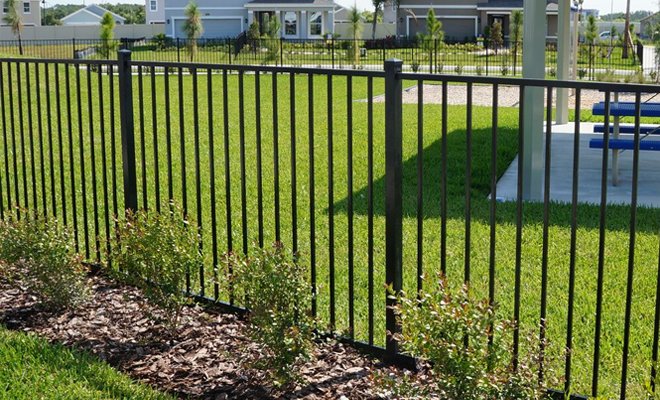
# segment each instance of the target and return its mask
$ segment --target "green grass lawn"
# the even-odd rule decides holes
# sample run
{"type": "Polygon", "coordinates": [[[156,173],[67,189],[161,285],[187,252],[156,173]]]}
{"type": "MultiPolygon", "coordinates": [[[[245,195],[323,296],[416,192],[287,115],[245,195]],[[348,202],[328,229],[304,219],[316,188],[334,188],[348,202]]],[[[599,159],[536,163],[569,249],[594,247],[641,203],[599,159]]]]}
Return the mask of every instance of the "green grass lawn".
{"type": "Polygon", "coordinates": [[[134,383],[129,378],[92,356],[57,345],[53,345],[32,335],[9,331],[0,325],[0,398],[16,400],[49,399],[170,399],[170,396],[160,393],[146,386],[134,383]]]}
{"type": "MultiPolygon", "coordinates": [[[[265,243],[275,240],[275,195],[280,194],[281,240],[292,247],[292,210],[297,212],[296,234],[303,261],[309,263],[311,215],[315,218],[316,267],[318,278],[318,316],[322,327],[330,322],[329,268],[332,250],[335,269],[336,331],[348,332],[348,196],[352,194],[354,203],[354,242],[355,338],[364,341],[368,338],[367,119],[367,78],[352,78],[352,102],[347,102],[347,77],[332,77],[332,104],[328,104],[328,79],[319,75],[313,78],[311,111],[307,100],[308,76],[296,76],[293,90],[288,76],[278,75],[275,95],[271,75],[261,75],[261,104],[256,103],[255,74],[244,75],[243,91],[244,110],[241,115],[239,75],[227,75],[228,153],[224,150],[225,109],[222,75],[214,74],[208,91],[208,75],[200,75],[196,84],[190,75],[170,76],[168,93],[164,75],[156,75],[154,82],[144,73],[141,96],[138,75],[133,76],[138,173],[139,205],[146,198],[149,207],[154,209],[157,184],[164,203],[171,189],[173,200],[201,223],[207,295],[213,295],[211,179],[210,148],[213,152],[215,181],[217,245],[220,253],[226,250],[230,239],[233,249],[242,250],[243,230],[252,244],[258,233],[257,144],[261,144],[265,243]],[[349,103],[352,108],[353,187],[348,186],[349,103]],[[199,137],[201,208],[197,207],[195,156],[196,133],[199,137]],[[278,124],[279,185],[275,184],[273,120],[278,124]],[[227,232],[226,190],[230,192],[231,233],[227,232]],[[242,223],[241,183],[244,176],[246,224],[242,223]],[[329,159],[331,155],[334,196],[329,200],[329,159]],[[241,172],[241,126],[244,132],[245,172],[241,172]],[[334,242],[329,239],[329,209],[333,206],[334,242]],[[256,111],[261,111],[261,139],[257,138],[256,111]],[[314,156],[314,188],[310,187],[310,158],[314,156]],[[328,127],[331,116],[333,147],[329,154],[328,127]],[[292,187],[292,160],[295,160],[296,187],[292,187]],[[310,215],[310,192],[315,198],[315,212],[310,215]],[[315,141],[310,154],[310,127],[315,141]],[[229,160],[229,170],[225,170],[225,155],[229,160]],[[168,156],[168,137],[173,151],[168,156]],[[171,171],[166,159],[172,158],[171,171]]],[[[80,69],[82,94],[78,105],[76,69],[59,67],[59,86],[45,84],[43,65],[40,69],[41,98],[37,101],[34,65],[30,65],[30,100],[24,65],[21,69],[21,105],[24,118],[20,118],[15,64],[11,72],[15,136],[8,130],[7,147],[0,143],[0,194],[6,208],[9,190],[14,205],[18,196],[21,207],[43,209],[43,199],[51,215],[53,198],[60,218],[65,200],[68,224],[72,224],[72,200],[75,204],[81,251],[85,253],[83,199],[86,207],[90,258],[95,258],[94,238],[98,236],[102,253],[105,234],[105,204],[112,211],[111,126],[109,76],[92,74],[92,96],[87,96],[87,71],[80,69]],[[42,121],[44,166],[41,172],[38,121],[42,121]],[[101,151],[106,150],[107,183],[103,181],[101,151]],[[50,120],[45,106],[47,89],[51,95],[50,120]],[[70,119],[66,99],[67,89],[71,91],[70,119]],[[74,171],[75,191],[71,191],[71,167],[74,171]],[[31,185],[33,158],[35,187],[31,185]],[[58,121],[56,99],[61,99],[58,121]],[[25,156],[18,149],[23,139],[25,156]],[[47,133],[50,122],[52,147],[47,133]],[[19,135],[21,122],[26,136],[19,135]],[[62,141],[57,136],[61,125],[62,141]],[[107,200],[103,188],[109,189],[107,200]]],[[[416,290],[417,239],[423,242],[423,267],[429,285],[440,268],[441,106],[428,104],[423,107],[424,232],[417,238],[417,105],[404,104],[404,288],[410,293],[416,290]]],[[[607,215],[600,388],[603,395],[616,396],[619,387],[630,217],[628,207],[610,206],[607,215]]],[[[638,399],[649,376],[658,258],[658,210],[640,209],[638,214],[629,372],[629,395],[638,399]]],[[[589,394],[593,355],[598,238],[598,207],[581,204],[578,214],[575,311],[573,338],[573,391],[589,394]]],[[[474,106],[471,202],[471,283],[475,296],[487,297],[489,254],[489,203],[491,108],[474,106]]],[[[454,284],[462,283],[465,252],[466,107],[448,106],[447,274],[454,284]]],[[[570,227],[570,205],[554,203],[551,207],[549,262],[548,335],[558,356],[566,340],[570,227]]],[[[384,104],[374,103],[374,279],[375,343],[384,344],[385,223],[384,212],[384,104]]],[[[542,227],[542,205],[525,203],[522,253],[521,325],[524,332],[536,332],[539,321],[542,227]]],[[[497,203],[496,296],[502,318],[513,316],[515,233],[515,203],[497,203]]],[[[517,153],[518,109],[499,108],[497,175],[501,175],[517,153]]],[[[118,207],[123,207],[118,110],[114,117],[118,207]]],[[[11,128],[7,63],[3,65],[6,124],[11,128]]],[[[383,93],[383,80],[374,78],[374,95],[383,93]]],[[[555,364],[557,375],[563,374],[563,362],[559,358],[555,364]]],[[[220,299],[229,299],[225,285],[221,285],[220,299]]],[[[49,81],[55,82],[53,67],[49,81]]],[[[200,286],[193,276],[193,288],[200,286]]]]}

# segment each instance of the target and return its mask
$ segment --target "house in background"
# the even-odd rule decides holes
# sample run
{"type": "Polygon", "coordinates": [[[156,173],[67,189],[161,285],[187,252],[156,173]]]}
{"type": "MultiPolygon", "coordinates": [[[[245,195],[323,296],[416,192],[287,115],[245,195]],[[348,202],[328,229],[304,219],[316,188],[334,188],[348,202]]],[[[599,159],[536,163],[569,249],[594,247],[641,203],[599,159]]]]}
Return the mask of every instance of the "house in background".
{"type": "MultiPolygon", "coordinates": [[[[16,10],[22,21],[23,26],[41,26],[41,1],[37,0],[27,0],[23,1],[16,1],[16,10]]],[[[0,26],[8,26],[3,20],[5,16],[9,11],[6,6],[6,2],[3,2],[2,14],[0,14],[0,26]]]]}
{"type": "MultiPolygon", "coordinates": [[[[334,12],[338,6],[331,0],[223,0],[219,8],[217,0],[198,0],[197,4],[200,11],[204,30],[201,38],[233,38],[247,30],[253,21],[257,21],[263,29],[267,20],[273,16],[280,21],[282,37],[293,39],[320,38],[334,32],[334,12]]],[[[166,26],[165,31],[168,36],[176,38],[185,38],[183,31],[183,25],[186,18],[184,12],[189,0],[146,0],[147,14],[147,23],[151,24],[164,22],[166,26]],[[158,15],[163,10],[162,21],[158,15]]]]}
{"type": "MultiPolygon", "coordinates": [[[[507,38],[509,32],[510,16],[513,10],[523,10],[523,0],[405,0],[401,0],[398,15],[398,35],[403,36],[414,37],[419,33],[426,32],[426,18],[429,8],[433,8],[437,19],[442,22],[445,40],[452,41],[469,41],[483,34],[486,27],[498,21],[502,26],[503,35],[507,38]]],[[[547,16],[547,39],[556,39],[558,23],[558,7],[557,0],[545,0],[547,4],[546,12],[547,16]]]]}
{"type": "Polygon", "coordinates": [[[165,17],[164,0],[146,0],[145,9],[145,16],[146,24],[165,24],[165,17]]]}
{"type": "Polygon", "coordinates": [[[78,25],[76,26],[85,25],[99,25],[104,14],[107,12],[111,14],[115,20],[115,25],[121,25],[125,24],[126,19],[95,4],[91,4],[72,13],[66,16],[61,19],[62,25],[78,25]]]}
{"type": "Polygon", "coordinates": [[[651,38],[654,29],[655,29],[656,25],[660,24],[660,12],[657,12],[644,18],[640,20],[639,27],[639,32],[642,38],[646,39],[651,38]]]}
{"type": "MultiPolygon", "coordinates": [[[[387,0],[383,6],[382,15],[382,23],[387,24],[392,24],[396,23],[396,6],[394,0],[387,0]]],[[[339,6],[335,11],[334,17],[335,23],[349,23],[349,15],[350,9],[345,7],[339,6]]],[[[367,11],[373,12],[373,8],[366,8],[367,11]]]]}

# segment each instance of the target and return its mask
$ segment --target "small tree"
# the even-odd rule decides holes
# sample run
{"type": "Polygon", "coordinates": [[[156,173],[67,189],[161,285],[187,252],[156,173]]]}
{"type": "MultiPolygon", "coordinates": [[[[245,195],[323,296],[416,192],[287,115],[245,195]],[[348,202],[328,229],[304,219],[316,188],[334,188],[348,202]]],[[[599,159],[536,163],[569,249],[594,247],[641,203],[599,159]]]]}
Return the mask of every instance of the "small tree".
{"type": "Polygon", "coordinates": [[[266,28],[265,35],[266,39],[266,46],[267,50],[265,62],[273,62],[277,63],[280,58],[280,48],[278,39],[281,26],[280,22],[273,14],[269,19],[266,28]]]}
{"type": "Polygon", "coordinates": [[[438,52],[438,48],[444,39],[444,33],[442,29],[442,24],[436,17],[433,8],[430,8],[427,14],[426,21],[426,35],[421,36],[424,47],[428,53],[429,59],[431,62],[433,59],[433,54],[438,52]]]}
{"type": "Polygon", "coordinates": [[[115,20],[109,12],[105,12],[101,20],[100,37],[101,43],[99,47],[99,52],[101,56],[107,59],[109,58],[111,51],[115,49],[115,44],[113,41],[114,34],[115,20]]]}
{"type": "Polygon", "coordinates": [[[372,0],[372,3],[374,7],[373,19],[372,24],[372,40],[375,40],[376,32],[376,28],[378,20],[378,16],[382,13],[385,1],[386,0],[372,0]]]}
{"type": "Polygon", "coordinates": [[[590,44],[594,44],[598,35],[598,29],[594,15],[590,15],[587,19],[587,24],[585,32],[585,36],[586,42],[590,44]]]}
{"type": "Polygon", "coordinates": [[[190,60],[192,63],[197,50],[197,41],[203,32],[203,27],[201,18],[201,14],[197,5],[195,2],[191,1],[186,7],[184,14],[186,18],[184,22],[183,29],[186,35],[188,44],[188,48],[190,56],[190,60]]]}
{"type": "Polygon", "coordinates": [[[511,15],[510,32],[511,41],[513,42],[513,53],[514,75],[516,70],[519,46],[522,40],[523,34],[523,13],[519,10],[514,10],[511,15]]]}
{"type": "Polygon", "coordinates": [[[261,32],[260,31],[260,26],[258,21],[254,20],[250,25],[248,30],[247,33],[247,39],[249,40],[252,51],[256,54],[257,48],[257,42],[260,37],[261,32]]]}
{"type": "Polygon", "coordinates": [[[495,21],[492,25],[490,32],[490,43],[497,53],[497,49],[500,48],[503,44],[503,40],[502,27],[500,23],[495,21]]]}
{"type": "Polygon", "coordinates": [[[362,18],[360,13],[356,6],[353,6],[349,11],[349,30],[352,41],[351,48],[349,52],[348,57],[356,67],[360,62],[359,58],[360,56],[358,42],[360,35],[362,31],[362,18]]]}
{"type": "Polygon", "coordinates": [[[3,22],[10,26],[12,33],[16,36],[18,40],[19,49],[19,53],[22,57],[23,53],[21,34],[22,29],[23,25],[21,17],[18,13],[16,7],[16,0],[6,0],[5,3],[6,7],[8,10],[6,14],[3,18],[3,22]]]}

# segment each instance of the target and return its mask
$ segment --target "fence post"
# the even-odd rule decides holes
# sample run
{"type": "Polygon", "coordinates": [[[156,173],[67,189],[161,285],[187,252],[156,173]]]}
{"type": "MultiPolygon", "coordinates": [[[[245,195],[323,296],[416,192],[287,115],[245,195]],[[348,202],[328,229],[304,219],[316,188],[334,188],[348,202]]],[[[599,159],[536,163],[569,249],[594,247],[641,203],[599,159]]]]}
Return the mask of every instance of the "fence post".
{"type": "Polygon", "coordinates": [[[119,89],[120,111],[122,156],[124,191],[124,202],[126,211],[130,210],[137,211],[137,191],[134,123],[132,81],[131,52],[128,50],[120,50],[118,53],[118,67],[119,89]]]}
{"type": "Polygon", "coordinates": [[[280,48],[280,66],[283,66],[283,40],[284,40],[281,36],[280,40],[280,44],[279,42],[280,48]]]}
{"type": "Polygon", "coordinates": [[[177,49],[177,62],[181,63],[180,54],[180,38],[177,37],[176,39],[177,49]]]}
{"type": "Polygon", "coordinates": [[[334,35],[331,40],[332,56],[332,67],[334,70],[335,66],[335,40],[334,35]]]}
{"type": "Polygon", "coordinates": [[[231,37],[228,41],[228,50],[229,64],[232,64],[232,52],[231,37]]]}
{"type": "Polygon", "coordinates": [[[489,74],[489,58],[488,41],[484,39],[485,58],[486,62],[486,76],[490,75],[489,74]]]}
{"type": "MultiPolygon", "coordinates": [[[[386,283],[397,295],[402,289],[402,174],[403,170],[402,153],[402,81],[399,75],[402,71],[403,61],[396,59],[385,60],[384,66],[385,72],[385,92],[386,160],[386,283]]],[[[387,357],[394,358],[398,352],[398,345],[392,334],[401,333],[401,327],[397,320],[392,306],[396,305],[396,299],[388,294],[386,302],[386,318],[387,340],[386,345],[387,357]]]]}
{"type": "Polygon", "coordinates": [[[72,43],[73,55],[73,59],[74,59],[78,58],[76,56],[76,39],[74,38],[72,38],[72,43]]]}

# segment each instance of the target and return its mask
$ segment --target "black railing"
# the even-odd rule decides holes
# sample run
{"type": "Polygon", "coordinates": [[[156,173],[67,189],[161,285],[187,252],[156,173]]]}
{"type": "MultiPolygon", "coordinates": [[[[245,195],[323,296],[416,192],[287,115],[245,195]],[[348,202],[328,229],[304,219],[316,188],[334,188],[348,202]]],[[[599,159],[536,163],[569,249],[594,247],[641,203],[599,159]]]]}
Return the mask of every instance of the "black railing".
{"type": "MultiPolygon", "coordinates": [[[[559,350],[542,348],[541,371],[566,378],[565,392],[637,398],[645,394],[647,381],[655,388],[660,306],[656,294],[658,271],[658,210],[637,206],[640,117],[634,120],[635,127],[630,206],[607,205],[607,185],[603,185],[600,207],[576,202],[583,188],[578,180],[580,124],[574,124],[573,165],[572,196],[570,204],[550,201],[551,155],[553,149],[553,124],[546,123],[545,195],[540,203],[523,202],[524,129],[522,117],[530,87],[546,88],[546,114],[551,118],[553,93],[562,88],[575,89],[577,99],[586,90],[601,90],[604,100],[613,92],[635,93],[637,110],[641,109],[641,93],[659,93],[660,87],[653,86],[403,73],[401,62],[387,61],[384,72],[309,68],[134,61],[126,51],[117,60],[56,60],[2,59],[0,66],[0,106],[4,135],[0,150],[0,217],[16,206],[33,215],[54,216],[75,231],[76,246],[90,262],[103,262],[114,230],[113,216],[122,216],[124,208],[140,208],[158,212],[172,200],[198,228],[206,266],[188,279],[190,294],[207,298],[231,308],[242,305],[233,296],[220,264],[224,251],[250,252],[252,242],[260,247],[277,239],[300,253],[301,261],[310,265],[310,284],[315,295],[311,309],[322,328],[378,355],[399,362],[409,362],[389,335],[401,329],[389,307],[384,284],[413,293],[432,283],[437,272],[456,284],[469,283],[473,293],[500,305],[501,316],[518,321],[512,340],[512,361],[522,352],[536,351],[522,340],[526,331],[558,344],[559,350]],[[499,202],[497,182],[517,154],[519,168],[515,202],[499,202]],[[507,108],[498,103],[500,90],[508,86],[519,88],[518,108],[507,108]],[[480,106],[474,91],[488,87],[489,106],[480,106]],[[466,107],[449,104],[457,90],[466,93],[466,107]],[[416,102],[404,94],[403,87],[417,93],[416,102]]],[[[607,148],[599,174],[607,182],[607,148]]],[[[574,114],[580,119],[579,101],[574,114]]]]}
{"type": "MultiPolygon", "coordinates": [[[[467,75],[521,76],[522,72],[522,44],[506,41],[496,45],[491,40],[465,43],[442,42],[435,40],[389,38],[373,40],[329,39],[248,39],[244,32],[238,38],[205,39],[189,40],[182,38],[159,37],[148,39],[103,41],[99,40],[22,40],[20,47],[18,41],[10,40],[0,41],[0,52],[6,56],[19,55],[21,50],[24,57],[69,59],[99,59],[114,58],[117,49],[129,49],[133,51],[133,60],[171,62],[222,63],[242,65],[274,65],[313,68],[381,70],[385,59],[396,58],[404,60],[404,67],[407,71],[467,75]]],[[[581,79],[604,80],[624,79],[638,83],[643,78],[648,80],[658,76],[657,67],[653,61],[651,48],[640,45],[624,59],[621,44],[604,42],[593,44],[580,44],[578,54],[577,77],[581,79]]],[[[546,51],[546,71],[549,77],[557,76],[557,47],[555,43],[548,43],[546,51]]]]}

